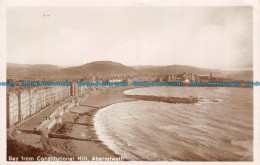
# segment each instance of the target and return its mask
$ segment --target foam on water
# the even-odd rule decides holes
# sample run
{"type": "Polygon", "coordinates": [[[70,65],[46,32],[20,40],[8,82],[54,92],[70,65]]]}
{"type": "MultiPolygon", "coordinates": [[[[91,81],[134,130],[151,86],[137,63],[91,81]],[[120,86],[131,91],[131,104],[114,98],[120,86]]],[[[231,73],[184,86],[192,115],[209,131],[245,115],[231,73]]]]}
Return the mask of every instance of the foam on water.
{"type": "Polygon", "coordinates": [[[137,101],[113,104],[98,111],[94,119],[94,125],[100,140],[116,153],[129,160],[175,161],[173,160],[184,161],[252,161],[253,126],[253,114],[252,93],[251,89],[235,88],[212,88],[208,89],[200,88],[155,88],[143,88],[126,91],[125,93],[134,95],[147,93],[151,95],[166,95],[173,96],[173,92],[176,97],[181,96],[185,96],[189,97],[191,93],[194,97],[200,97],[205,101],[201,104],[173,104],[150,101],[137,101]],[[198,95],[195,95],[198,90],[200,91],[198,95]],[[189,94],[183,94],[183,92],[189,92],[189,94]],[[219,101],[208,101],[213,99],[219,101]],[[244,93],[238,97],[239,93],[244,93]]]}

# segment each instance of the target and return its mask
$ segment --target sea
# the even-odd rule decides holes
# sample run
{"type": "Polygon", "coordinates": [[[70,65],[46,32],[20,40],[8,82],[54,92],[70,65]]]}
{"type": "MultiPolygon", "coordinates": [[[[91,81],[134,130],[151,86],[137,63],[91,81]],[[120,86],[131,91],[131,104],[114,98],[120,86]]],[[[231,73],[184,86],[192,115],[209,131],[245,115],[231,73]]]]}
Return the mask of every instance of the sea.
{"type": "Polygon", "coordinates": [[[194,97],[198,97],[198,102],[193,104],[175,103],[176,104],[153,101],[136,101],[117,103],[104,108],[98,111],[94,119],[94,125],[98,135],[99,139],[117,154],[121,155],[124,159],[134,161],[253,161],[253,88],[215,87],[147,87],[145,88],[139,88],[123,91],[127,95],[143,95],[164,96],[179,97],[183,98],[194,97]]]}

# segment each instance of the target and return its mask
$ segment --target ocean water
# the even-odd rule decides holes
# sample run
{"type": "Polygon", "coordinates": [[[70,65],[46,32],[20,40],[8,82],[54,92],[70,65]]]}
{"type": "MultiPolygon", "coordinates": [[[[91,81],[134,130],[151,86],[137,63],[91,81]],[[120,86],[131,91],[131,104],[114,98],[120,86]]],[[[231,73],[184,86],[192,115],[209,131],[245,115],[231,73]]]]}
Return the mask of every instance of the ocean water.
{"type": "Polygon", "coordinates": [[[111,105],[100,110],[94,118],[96,130],[100,140],[104,142],[108,147],[124,158],[129,160],[160,161],[253,161],[253,155],[253,90],[248,88],[223,88],[189,87],[151,87],[147,88],[141,88],[125,91],[125,94],[134,95],[151,95],[162,96],[185,97],[193,96],[199,98],[199,102],[195,104],[174,104],[151,101],[138,101],[119,103],[111,105]],[[214,102],[208,100],[218,100],[214,102]]]}

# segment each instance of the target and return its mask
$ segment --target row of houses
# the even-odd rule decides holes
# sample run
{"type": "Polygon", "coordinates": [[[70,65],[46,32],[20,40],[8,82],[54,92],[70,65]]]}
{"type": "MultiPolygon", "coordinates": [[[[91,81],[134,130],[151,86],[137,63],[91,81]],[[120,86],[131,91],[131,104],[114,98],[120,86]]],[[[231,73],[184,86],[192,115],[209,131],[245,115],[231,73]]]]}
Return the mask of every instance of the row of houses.
{"type": "Polygon", "coordinates": [[[211,72],[209,75],[200,75],[189,73],[184,72],[182,73],[167,75],[161,75],[157,77],[156,81],[163,82],[163,81],[170,82],[179,81],[186,82],[193,81],[197,82],[202,81],[228,81],[233,80],[228,77],[227,78],[219,77],[213,77],[211,72]]]}
{"type": "Polygon", "coordinates": [[[199,82],[200,81],[221,81],[226,82],[231,80],[233,80],[229,78],[229,76],[225,78],[226,77],[213,77],[212,73],[211,73],[207,75],[201,75],[190,73],[183,72],[183,73],[170,74],[158,75],[147,75],[131,77],[123,77],[121,78],[119,77],[115,79],[110,79],[105,81],[115,82],[119,82],[123,81],[128,82],[129,85],[132,85],[134,81],[137,81],[141,82],[145,81],[152,82],[150,81],[165,82],[175,82],[179,81],[183,82],[188,83],[191,81],[199,82]]]}
{"type": "Polygon", "coordinates": [[[64,86],[42,87],[23,87],[19,86],[17,87],[11,87],[7,88],[7,127],[10,128],[22,122],[29,117],[34,115],[45,109],[45,108],[50,107],[57,103],[66,99],[71,96],[76,96],[91,89],[86,87],[88,86],[78,86],[76,82],[73,82],[71,86],[64,86]]]}

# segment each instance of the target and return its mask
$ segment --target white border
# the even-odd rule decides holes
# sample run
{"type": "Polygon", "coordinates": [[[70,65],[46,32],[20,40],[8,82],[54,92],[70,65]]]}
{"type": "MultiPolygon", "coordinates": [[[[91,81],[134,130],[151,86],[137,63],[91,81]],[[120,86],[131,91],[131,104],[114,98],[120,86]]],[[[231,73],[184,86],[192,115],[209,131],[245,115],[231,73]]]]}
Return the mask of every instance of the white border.
{"type": "MultiPolygon", "coordinates": [[[[6,23],[5,14],[5,6],[1,4],[1,1],[0,4],[0,82],[5,82],[6,80],[6,44],[5,21],[6,23]]],[[[2,160],[5,160],[6,158],[6,115],[6,88],[1,86],[0,89],[0,109],[2,113],[1,112],[0,121],[0,154],[0,164],[2,164],[2,160]]]]}
{"type": "MultiPolygon", "coordinates": [[[[5,12],[6,7],[13,6],[138,6],[142,5],[153,6],[253,6],[253,26],[254,30],[253,32],[254,76],[254,81],[260,81],[260,18],[260,0],[149,0],[148,3],[142,3],[142,0],[4,0],[0,1],[0,69],[0,81],[6,81],[6,55],[5,12]]],[[[93,165],[102,164],[143,164],[156,164],[165,165],[172,164],[177,165],[181,164],[184,165],[188,164],[197,165],[220,164],[227,165],[231,164],[248,165],[260,165],[260,128],[259,130],[260,122],[259,118],[260,116],[260,87],[255,87],[254,90],[254,161],[252,162],[183,162],[143,162],[139,161],[137,162],[133,161],[125,162],[7,162],[6,158],[6,90],[4,87],[0,87],[0,107],[1,111],[0,122],[0,165],[5,164],[19,164],[23,165],[34,164],[40,164],[57,165],[62,163],[66,165],[75,164],[80,164],[84,165],[89,164],[93,165]]]]}

